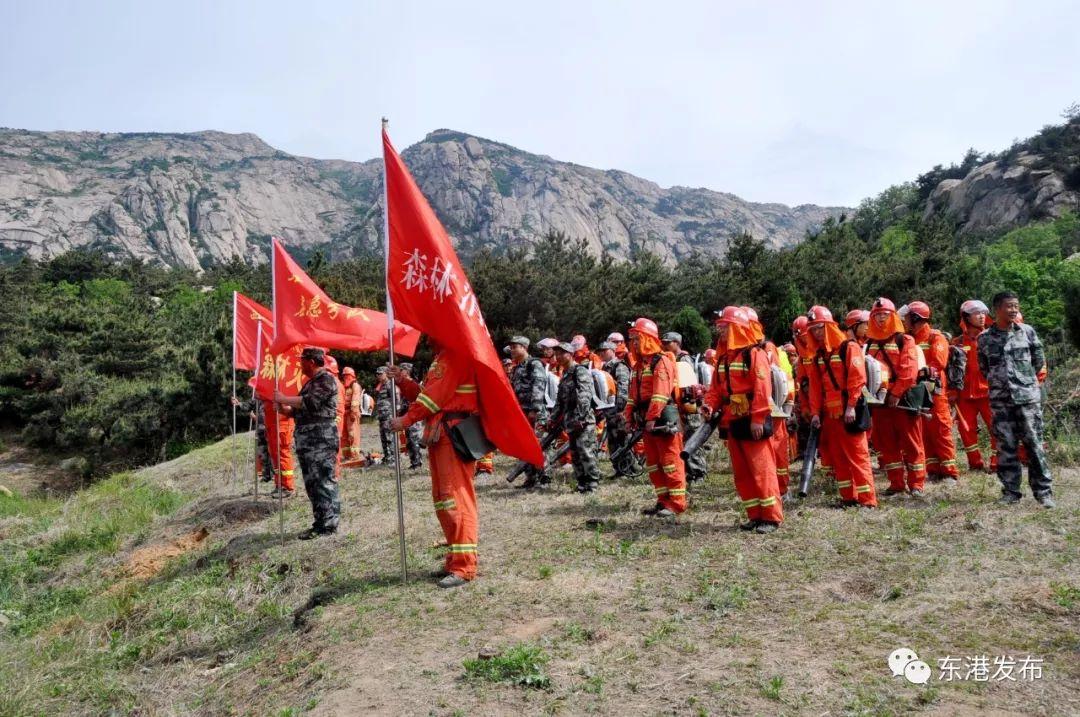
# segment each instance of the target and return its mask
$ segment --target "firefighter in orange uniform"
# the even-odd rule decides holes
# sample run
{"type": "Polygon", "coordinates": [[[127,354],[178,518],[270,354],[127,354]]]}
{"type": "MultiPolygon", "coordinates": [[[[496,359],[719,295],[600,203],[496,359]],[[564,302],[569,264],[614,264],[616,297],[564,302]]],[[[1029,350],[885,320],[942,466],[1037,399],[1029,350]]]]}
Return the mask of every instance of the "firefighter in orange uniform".
{"type": "Polygon", "coordinates": [[[636,366],[632,373],[625,416],[631,428],[642,427],[647,469],[657,500],[655,506],[643,510],[642,514],[660,517],[671,517],[687,510],[685,468],[680,455],[683,445],[680,431],[676,398],[677,376],[675,363],[671,355],[663,352],[657,325],[650,319],[638,318],[630,328],[631,353],[635,358],[636,366]]]}
{"type": "Polygon", "coordinates": [[[909,490],[914,497],[922,496],[926,478],[925,459],[923,444],[923,420],[916,410],[901,408],[905,394],[915,386],[918,380],[919,349],[914,339],[908,335],[892,301],[886,298],[878,298],[874,304],[868,329],[868,354],[880,364],[882,371],[882,385],[885,390],[884,405],[873,407],[872,438],[876,449],[880,452],[882,464],[890,483],[885,495],[899,494],[909,490]]]}
{"type": "Polygon", "coordinates": [[[953,421],[949,404],[946,371],[949,355],[949,343],[945,336],[930,325],[931,310],[927,304],[921,301],[913,301],[908,304],[907,322],[910,327],[910,333],[922,349],[930,378],[937,378],[940,388],[934,391],[931,419],[923,426],[924,449],[926,457],[926,467],[929,475],[945,479],[948,484],[954,484],[959,474],[956,462],[955,444],[953,437],[953,421]]]}
{"type": "Polygon", "coordinates": [[[295,487],[294,480],[295,467],[294,434],[295,423],[292,416],[276,410],[274,401],[263,401],[268,449],[274,470],[275,489],[270,494],[272,498],[283,497],[288,498],[294,494],[295,487]]]}
{"type": "Polygon", "coordinates": [[[859,345],[865,351],[868,341],[868,323],[870,319],[870,312],[862,309],[856,309],[849,312],[845,317],[845,326],[847,338],[856,341],[859,345]]]}
{"type": "Polygon", "coordinates": [[[429,337],[429,342],[436,355],[424,379],[422,387],[410,378],[406,378],[399,367],[393,367],[403,396],[412,402],[407,412],[391,421],[391,429],[401,431],[421,420],[425,421],[423,440],[428,449],[434,507],[448,545],[444,568],[446,574],[437,584],[443,588],[457,587],[475,578],[477,570],[478,515],[473,480],[476,462],[463,459],[454,448],[449,437],[449,427],[479,411],[476,376],[472,362],[445,350],[429,337]]]}
{"type": "Polygon", "coordinates": [[[703,417],[708,421],[716,411],[723,411],[719,428],[726,431],[735,486],[748,519],[741,529],[764,534],[774,532],[783,521],[782,503],[776,474],[775,451],[765,431],[765,423],[770,417],[771,386],[769,360],[764,350],[759,346],[747,314],[742,307],[728,306],[721,311],[716,321],[718,332],[718,361],[711,385],[704,400],[703,417]],[[745,423],[750,426],[742,433],[745,423]]]}
{"type": "MultiPolygon", "coordinates": [[[[798,419],[797,434],[797,453],[804,453],[810,431],[812,417],[810,391],[810,375],[813,370],[814,346],[808,329],[809,323],[805,315],[800,315],[792,323],[793,343],[799,359],[795,365],[796,402],[795,413],[798,419]]],[[[820,439],[818,465],[828,481],[834,480],[835,476],[825,452],[820,449],[820,439]]]]}
{"type": "MultiPolygon", "coordinates": [[[[775,454],[775,464],[779,490],[782,500],[787,500],[789,485],[789,437],[786,419],[775,418],[773,422],[774,430],[772,436],[769,440],[775,454]]],[[[782,368],[779,349],[772,341],[765,338],[763,327],[756,311],[751,307],[745,306],[741,307],[747,314],[752,332],[757,343],[765,352],[771,366],[782,368]]],[[[793,411],[794,399],[794,391],[793,380],[789,380],[789,391],[786,396],[772,397],[773,404],[782,410],[793,411]]]]}
{"type": "Polygon", "coordinates": [[[950,392],[950,397],[956,408],[958,416],[958,429],[970,470],[986,470],[993,474],[997,469],[996,439],[992,430],[992,415],[990,409],[988,384],[979,367],[977,357],[979,335],[985,330],[989,309],[983,302],[976,300],[967,300],[960,306],[960,320],[961,334],[952,341],[952,345],[960,347],[967,357],[963,390],[950,392]],[[978,443],[978,420],[980,416],[990,435],[991,457],[989,468],[984,462],[978,443]]]}
{"type": "Polygon", "coordinates": [[[363,460],[360,445],[361,411],[362,387],[357,380],[355,370],[351,367],[347,367],[342,370],[343,384],[345,391],[344,403],[345,411],[341,435],[342,451],[344,460],[343,465],[347,467],[361,464],[363,460]]]}
{"type": "Polygon", "coordinates": [[[866,371],[863,351],[856,342],[847,340],[827,308],[815,305],[808,313],[809,331],[815,350],[814,363],[810,372],[811,421],[821,432],[819,444],[835,473],[843,507],[856,506],[874,508],[877,504],[866,431],[850,432],[857,421],[857,404],[866,384],[866,371]]]}

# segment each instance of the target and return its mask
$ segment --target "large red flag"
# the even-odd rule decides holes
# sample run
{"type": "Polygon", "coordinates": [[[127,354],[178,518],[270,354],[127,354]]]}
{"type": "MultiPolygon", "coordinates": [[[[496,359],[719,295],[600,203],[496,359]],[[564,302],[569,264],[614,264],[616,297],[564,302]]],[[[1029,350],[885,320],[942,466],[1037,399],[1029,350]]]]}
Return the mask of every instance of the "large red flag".
{"type": "MultiPolygon", "coordinates": [[[[272,267],[274,336],[269,350],[276,352],[297,344],[361,351],[388,350],[387,314],[370,309],[349,307],[334,302],[299,266],[289,255],[276,237],[273,241],[272,267]]],[[[394,352],[408,357],[413,355],[421,335],[419,331],[400,322],[395,322],[394,337],[394,352]]]]}
{"type": "Polygon", "coordinates": [[[272,331],[272,316],[270,310],[247,296],[234,291],[233,348],[233,363],[234,369],[254,371],[258,365],[256,349],[258,327],[261,323],[267,327],[268,331],[272,331]]]}
{"type": "Polygon", "coordinates": [[[267,400],[273,400],[275,389],[286,396],[296,396],[307,379],[303,375],[300,363],[300,355],[304,346],[300,344],[288,347],[276,356],[270,352],[269,325],[260,322],[257,331],[257,370],[254,376],[254,392],[257,397],[267,400]]]}
{"type": "Polygon", "coordinates": [[[504,453],[539,466],[543,465],[544,457],[537,438],[520,408],[484,323],[479,305],[447,234],[392,145],[384,128],[383,135],[387,221],[388,225],[386,283],[395,317],[431,336],[448,351],[471,357],[476,369],[482,422],[489,439],[504,453]]]}

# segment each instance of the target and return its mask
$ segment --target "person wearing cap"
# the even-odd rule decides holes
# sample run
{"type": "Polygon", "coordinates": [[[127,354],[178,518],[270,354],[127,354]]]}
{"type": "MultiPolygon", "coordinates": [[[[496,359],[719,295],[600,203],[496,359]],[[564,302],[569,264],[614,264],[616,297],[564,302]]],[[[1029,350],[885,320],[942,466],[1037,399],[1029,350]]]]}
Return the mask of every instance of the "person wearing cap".
{"type": "Polygon", "coordinates": [[[554,348],[560,343],[557,338],[547,337],[540,340],[537,345],[540,360],[545,366],[549,372],[558,378],[561,378],[561,370],[557,365],[555,359],[554,348]]]}
{"type": "Polygon", "coordinates": [[[948,397],[948,383],[946,373],[950,350],[947,338],[930,324],[931,308],[923,301],[913,301],[908,304],[907,326],[911,326],[909,332],[922,350],[930,379],[935,381],[931,419],[923,426],[923,438],[927,472],[930,478],[944,479],[948,485],[955,485],[959,475],[953,431],[953,420],[948,397]]]}
{"type": "Polygon", "coordinates": [[[392,441],[398,440],[390,428],[390,422],[394,419],[393,402],[392,396],[397,399],[397,406],[402,406],[400,389],[395,387],[390,379],[387,366],[382,366],[376,369],[376,378],[377,382],[374,390],[375,398],[375,411],[379,426],[382,455],[381,463],[388,466],[394,459],[394,451],[392,441]]]}
{"type": "Polygon", "coordinates": [[[616,344],[611,341],[604,341],[599,345],[600,357],[603,362],[603,370],[611,376],[615,386],[612,409],[607,418],[608,431],[607,435],[608,455],[620,453],[621,459],[613,463],[614,477],[625,477],[635,473],[635,460],[633,452],[623,450],[630,438],[630,432],[624,415],[628,400],[631,377],[631,368],[624,358],[619,358],[616,354],[616,344]]]}
{"type": "Polygon", "coordinates": [[[739,528],[763,534],[774,533],[783,521],[783,508],[776,471],[774,450],[765,432],[765,423],[770,417],[771,383],[769,360],[754,334],[747,314],[741,306],[727,306],[716,317],[718,362],[716,371],[703,405],[704,418],[709,421],[714,413],[721,412],[719,427],[726,433],[735,487],[748,519],[739,528]],[[749,435],[736,437],[735,422],[749,423],[749,435]]]}
{"type": "MultiPolygon", "coordinates": [[[[808,321],[805,314],[794,318],[791,328],[793,345],[796,351],[797,359],[794,365],[795,403],[793,414],[795,418],[796,448],[799,455],[804,453],[809,438],[811,421],[810,373],[813,369],[814,347],[808,328],[808,321]]],[[[819,451],[819,459],[818,464],[828,480],[836,479],[824,451],[819,451]]]]}
{"type": "Polygon", "coordinates": [[[864,350],[868,342],[867,335],[870,316],[870,312],[862,309],[855,309],[848,312],[844,320],[845,329],[848,339],[856,341],[864,350]]]}
{"type": "Polygon", "coordinates": [[[617,358],[626,362],[632,369],[634,359],[627,346],[626,341],[622,333],[618,332],[611,332],[605,340],[615,345],[614,353],[617,358]]]}
{"type": "MultiPolygon", "coordinates": [[[[517,400],[522,411],[538,436],[542,434],[549,418],[547,402],[548,372],[542,361],[529,355],[530,340],[526,337],[518,335],[511,338],[508,346],[512,367],[510,373],[510,382],[517,400]]],[[[549,484],[551,478],[544,469],[529,465],[526,469],[526,479],[522,486],[526,491],[549,484]]]]}
{"type": "MultiPolygon", "coordinates": [[[[422,428],[419,424],[415,424],[403,433],[405,441],[404,448],[410,459],[409,469],[416,469],[422,467],[422,428]]],[[[403,361],[400,365],[400,376],[410,380],[415,380],[412,374],[413,368],[413,363],[403,361]]],[[[411,403],[408,399],[401,397],[398,403],[398,416],[405,415],[411,403]]],[[[489,473],[494,469],[489,459],[487,472],[489,473]]]]}
{"type": "Polygon", "coordinates": [[[584,335],[578,334],[573,337],[570,343],[574,348],[574,353],[573,358],[575,363],[587,365],[589,368],[599,369],[603,366],[600,357],[589,348],[587,341],[584,335]]]}
{"type": "Polygon", "coordinates": [[[910,406],[904,397],[917,385],[921,352],[915,341],[907,332],[893,302],[882,296],[876,300],[869,314],[867,353],[881,365],[882,388],[886,391],[883,405],[872,406],[872,439],[889,481],[885,494],[890,496],[908,492],[915,497],[922,497],[926,478],[925,458],[922,433],[924,421],[919,415],[917,406],[910,406]]]}
{"type": "Polygon", "coordinates": [[[642,317],[632,322],[630,330],[630,349],[634,364],[625,416],[632,428],[642,428],[647,470],[656,495],[655,506],[642,510],[643,514],[663,518],[672,517],[685,511],[687,506],[685,465],[680,456],[683,445],[676,404],[677,370],[673,358],[663,350],[657,325],[650,319],[642,317]]]}
{"type": "Polygon", "coordinates": [[[977,360],[978,338],[985,330],[990,311],[982,301],[972,299],[963,302],[960,308],[960,334],[953,339],[951,344],[962,349],[967,357],[963,388],[959,390],[951,389],[949,397],[956,409],[958,417],[958,430],[970,470],[985,470],[989,472],[996,472],[998,460],[996,442],[992,428],[992,417],[989,399],[989,387],[977,360]],[[980,416],[990,435],[991,459],[988,466],[984,461],[978,443],[978,420],[980,416]]]}
{"type": "Polygon", "coordinates": [[[1028,479],[1034,497],[1045,509],[1054,507],[1051,475],[1043,444],[1042,397],[1038,377],[1046,367],[1043,345],[1034,328],[1019,321],[1020,311],[1019,299],[1015,293],[1004,291],[995,295],[992,301],[995,323],[978,337],[978,364],[988,383],[988,393],[992,414],[992,428],[998,443],[998,477],[1002,484],[1001,504],[1011,505],[1021,500],[1022,468],[1018,450],[1022,444],[1028,455],[1028,479]]]}
{"type": "Polygon", "coordinates": [[[392,419],[390,429],[400,431],[419,422],[424,421],[423,440],[428,449],[434,508],[448,546],[439,587],[450,588],[461,586],[476,578],[478,561],[478,513],[474,486],[475,462],[462,457],[454,447],[449,435],[451,427],[479,413],[479,396],[475,366],[468,355],[459,355],[445,349],[429,335],[428,341],[435,355],[421,385],[412,379],[403,377],[397,367],[401,391],[411,402],[408,412],[403,416],[392,419]]]}
{"type": "Polygon", "coordinates": [[[578,492],[587,493],[595,491],[599,483],[599,470],[597,462],[597,447],[596,420],[594,410],[595,391],[591,373],[587,365],[575,363],[574,358],[575,349],[571,343],[563,342],[554,348],[556,361],[564,373],[560,382],[554,415],[551,420],[553,427],[561,426],[567,432],[571,447],[571,457],[578,492]]]}
{"type": "Polygon", "coordinates": [[[301,371],[307,380],[303,385],[298,396],[288,396],[276,391],[273,398],[283,411],[292,415],[296,423],[295,437],[297,454],[301,467],[306,492],[312,505],[313,526],[298,537],[305,540],[335,533],[338,528],[341,510],[336,474],[340,435],[336,422],[339,393],[336,379],[325,367],[325,354],[322,348],[304,348],[300,358],[301,371]]]}
{"type": "Polygon", "coordinates": [[[361,405],[363,390],[357,379],[355,371],[352,367],[345,367],[342,371],[342,379],[345,390],[344,402],[345,410],[341,432],[341,437],[343,461],[342,465],[347,467],[361,465],[363,460],[360,443],[361,435],[361,417],[362,409],[361,405]]]}
{"type": "MultiPolygon", "coordinates": [[[[680,391],[679,412],[684,432],[682,438],[684,446],[703,425],[700,410],[705,388],[703,385],[696,384],[691,386],[683,386],[680,391]]],[[[661,338],[664,350],[674,356],[677,370],[680,362],[690,367],[696,377],[697,373],[693,358],[682,346],[683,338],[679,332],[668,331],[661,338]]],[[[692,483],[704,480],[708,471],[704,444],[684,461],[687,482],[692,483]]]]}
{"type": "Polygon", "coordinates": [[[811,425],[821,431],[819,444],[835,473],[842,507],[876,508],[877,502],[866,431],[851,432],[846,428],[856,422],[856,407],[866,385],[866,371],[863,351],[855,341],[847,340],[828,308],[814,305],[807,314],[809,332],[816,353],[810,374],[811,425]]]}

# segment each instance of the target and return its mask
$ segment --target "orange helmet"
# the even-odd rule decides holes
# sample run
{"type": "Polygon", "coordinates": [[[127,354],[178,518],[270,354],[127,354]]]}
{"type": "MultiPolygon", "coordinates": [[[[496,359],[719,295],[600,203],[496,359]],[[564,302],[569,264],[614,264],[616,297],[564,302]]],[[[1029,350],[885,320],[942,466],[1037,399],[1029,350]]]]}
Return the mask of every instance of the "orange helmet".
{"type": "Polygon", "coordinates": [[[860,323],[865,323],[869,321],[870,317],[870,312],[860,309],[849,311],[845,318],[845,325],[847,329],[852,329],[860,323]]]}
{"type": "Polygon", "coordinates": [[[808,327],[808,318],[804,315],[799,315],[793,322],[791,328],[793,335],[799,335],[806,331],[808,327]]]}
{"type": "Polygon", "coordinates": [[[328,353],[325,357],[324,365],[326,369],[336,374],[338,371],[338,365],[336,359],[328,353]]]}
{"type": "Polygon", "coordinates": [[[739,308],[742,308],[747,315],[749,321],[754,322],[760,321],[756,310],[751,307],[747,306],[743,306],[739,308]]]}
{"type": "Polygon", "coordinates": [[[879,297],[874,303],[870,312],[870,315],[879,313],[897,311],[893,301],[884,297],[879,297]]]}
{"type": "Polygon", "coordinates": [[[931,317],[931,311],[929,306],[925,302],[919,301],[911,301],[908,305],[909,314],[924,320],[929,320],[931,317]]]}
{"type": "Polygon", "coordinates": [[[960,313],[963,315],[970,315],[980,313],[989,315],[990,313],[989,309],[982,301],[976,300],[968,300],[963,302],[960,308],[960,313]]]}
{"type": "Polygon", "coordinates": [[[720,324],[734,324],[746,328],[750,328],[750,319],[746,312],[742,307],[732,306],[728,306],[718,313],[715,323],[720,324]]]}
{"type": "Polygon", "coordinates": [[[813,325],[825,323],[835,323],[830,310],[822,306],[812,306],[807,314],[808,325],[813,325]]]}
{"type": "Polygon", "coordinates": [[[715,359],[716,355],[716,349],[711,348],[704,351],[704,358],[706,362],[711,362],[715,359]]]}
{"type": "Polygon", "coordinates": [[[350,375],[355,376],[355,370],[351,367],[345,367],[342,371],[342,375],[344,376],[348,376],[350,375]]]}
{"type": "Polygon", "coordinates": [[[650,319],[641,317],[630,324],[629,334],[640,333],[649,336],[659,341],[660,339],[658,328],[656,323],[650,319]]]}

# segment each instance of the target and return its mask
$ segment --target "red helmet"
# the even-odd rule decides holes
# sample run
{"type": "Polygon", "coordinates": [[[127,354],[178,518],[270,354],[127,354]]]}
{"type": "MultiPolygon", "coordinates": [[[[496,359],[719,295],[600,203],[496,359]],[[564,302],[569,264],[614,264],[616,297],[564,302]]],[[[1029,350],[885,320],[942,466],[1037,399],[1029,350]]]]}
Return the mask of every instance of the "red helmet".
{"type": "Polygon", "coordinates": [[[732,306],[728,306],[718,313],[716,320],[716,324],[734,324],[748,329],[750,325],[750,319],[746,312],[742,307],[732,306]]]}
{"type": "Polygon", "coordinates": [[[355,376],[355,370],[351,367],[345,367],[342,371],[342,375],[344,376],[348,376],[350,375],[355,376]]]}
{"type": "Polygon", "coordinates": [[[982,301],[976,300],[968,300],[963,302],[960,308],[960,313],[963,315],[970,315],[980,313],[989,315],[990,313],[989,309],[982,301]]]}
{"type": "Polygon", "coordinates": [[[808,318],[804,315],[798,315],[793,322],[791,327],[793,335],[798,335],[806,331],[808,327],[808,318]]]}
{"type": "Polygon", "coordinates": [[[879,313],[897,311],[893,301],[884,297],[879,297],[874,303],[870,312],[871,315],[879,313]]]}
{"type": "Polygon", "coordinates": [[[640,317],[630,324],[630,334],[639,333],[652,337],[658,341],[660,340],[657,324],[649,318],[640,317]]]}
{"type": "Polygon", "coordinates": [[[911,315],[928,321],[931,317],[931,311],[929,306],[925,302],[919,301],[913,301],[908,304],[908,311],[911,315]]]}
{"type": "Polygon", "coordinates": [[[716,356],[716,349],[711,348],[704,351],[704,359],[710,363],[716,356]]]}
{"type": "Polygon", "coordinates": [[[336,374],[338,371],[338,365],[336,359],[328,353],[325,357],[324,366],[326,369],[336,374]]]}
{"type": "Polygon", "coordinates": [[[747,306],[742,306],[743,311],[747,314],[748,320],[752,322],[760,321],[756,310],[751,307],[747,306]]]}
{"type": "Polygon", "coordinates": [[[862,309],[856,309],[847,313],[845,317],[845,325],[848,329],[852,329],[860,323],[865,323],[869,321],[870,317],[870,312],[862,309]]]}
{"type": "Polygon", "coordinates": [[[811,325],[834,322],[833,316],[828,308],[821,306],[813,306],[807,313],[808,324],[811,325]]]}

